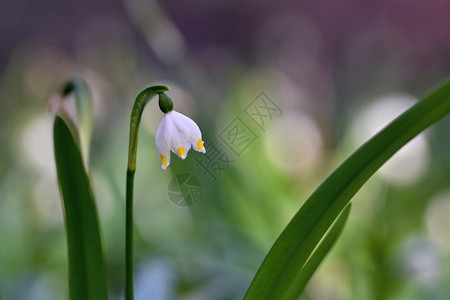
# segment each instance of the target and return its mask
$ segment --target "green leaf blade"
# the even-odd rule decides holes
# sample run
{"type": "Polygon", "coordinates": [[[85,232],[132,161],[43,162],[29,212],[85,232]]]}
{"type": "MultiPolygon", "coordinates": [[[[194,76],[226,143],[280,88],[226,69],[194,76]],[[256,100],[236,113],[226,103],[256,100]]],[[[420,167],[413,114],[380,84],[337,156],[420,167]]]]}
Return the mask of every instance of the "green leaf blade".
{"type": "Polygon", "coordinates": [[[338,217],[320,243],[316,248],[307,261],[296,278],[293,284],[291,289],[289,289],[289,294],[287,298],[294,299],[298,298],[301,294],[306,285],[320,264],[332,248],[342,232],[347,221],[350,212],[351,206],[350,202],[344,209],[338,217]]]}
{"type": "Polygon", "coordinates": [[[68,119],[56,115],[54,125],[54,141],[55,157],[59,186],[62,199],[67,238],[69,267],[69,291],[70,299],[108,299],[106,268],[103,253],[98,219],[88,174],[84,168],[83,159],[73,125],[68,119]]]}
{"type": "Polygon", "coordinates": [[[446,80],[407,111],[397,118],[384,129],[363,145],[344,162],[317,188],[293,218],[274,244],[263,262],[246,294],[245,299],[292,299],[287,296],[298,274],[308,258],[322,237],[345,206],[361,187],[390,157],[422,131],[445,116],[450,112],[450,80],[446,80]]]}

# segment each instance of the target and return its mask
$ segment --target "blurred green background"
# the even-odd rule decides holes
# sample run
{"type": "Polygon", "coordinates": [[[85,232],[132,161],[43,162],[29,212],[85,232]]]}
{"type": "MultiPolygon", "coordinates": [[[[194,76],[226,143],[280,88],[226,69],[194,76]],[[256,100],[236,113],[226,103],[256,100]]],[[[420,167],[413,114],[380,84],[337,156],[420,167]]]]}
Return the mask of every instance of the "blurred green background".
{"type": "MultiPolygon", "coordinates": [[[[176,110],[194,119],[202,129],[207,151],[205,155],[191,151],[184,162],[173,155],[170,167],[164,173],[160,168],[153,137],[162,115],[155,101],[151,102],[144,113],[140,136],[135,187],[136,257],[136,299],[241,299],[270,246],[307,197],[335,166],[384,125],[414,103],[427,89],[450,73],[450,0],[413,1],[402,0],[282,1],[141,1],[137,0],[23,1],[4,0],[0,7],[0,299],[67,299],[67,254],[63,218],[53,158],[52,129],[53,116],[48,110],[49,101],[74,74],[82,76],[92,88],[95,123],[90,162],[95,196],[103,232],[111,299],[122,299],[124,272],[124,201],[130,112],[135,96],[149,85],[162,84],[170,86],[176,110]],[[178,174],[194,175],[191,189],[183,186],[197,202],[188,208],[175,205],[168,197],[179,196],[177,184],[169,183],[178,174]]],[[[450,299],[450,117],[446,118],[405,147],[367,183],[355,197],[349,221],[335,248],[311,281],[302,299],[450,299]]]]}

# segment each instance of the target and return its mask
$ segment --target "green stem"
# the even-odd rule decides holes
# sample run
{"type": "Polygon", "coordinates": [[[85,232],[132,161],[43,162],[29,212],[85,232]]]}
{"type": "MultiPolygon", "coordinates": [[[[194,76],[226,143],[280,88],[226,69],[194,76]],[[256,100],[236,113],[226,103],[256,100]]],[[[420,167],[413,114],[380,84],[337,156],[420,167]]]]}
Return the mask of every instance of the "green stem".
{"type": "Polygon", "coordinates": [[[133,271],[134,267],[133,246],[133,194],[134,176],[136,169],[136,161],[138,138],[138,134],[139,126],[143,110],[149,101],[155,96],[160,93],[166,92],[170,89],[165,86],[152,86],[142,91],[137,97],[134,104],[131,116],[130,129],[128,163],[126,185],[126,234],[125,257],[125,300],[133,300],[133,271]]]}

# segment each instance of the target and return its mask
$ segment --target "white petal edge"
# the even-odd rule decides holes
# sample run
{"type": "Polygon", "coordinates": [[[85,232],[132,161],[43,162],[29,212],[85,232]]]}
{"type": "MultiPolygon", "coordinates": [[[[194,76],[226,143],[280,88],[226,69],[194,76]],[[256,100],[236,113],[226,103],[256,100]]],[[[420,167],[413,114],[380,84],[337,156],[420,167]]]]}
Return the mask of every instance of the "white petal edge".
{"type": "Polygon", "coordinates": [[[186,116],[182,114],[172,110],[171,114],[171,118],[177,128],[184,136],[190,144],[192,144],[193,149],[199,152],[205,153],[207,151],[203,145],[202,137],[201,132],[197,124],[193,120],[186,116]],[[198,147],[200,142],[202,146],[202,150],[198,147]]]}
{"type": "Polygon", "coordinates": [[[167,125],[168,121],[166,115],[164,115],[159,125],[155,134],[155,144],[157,149],[158,155],[158,160],[162,162],[161,166],[162,170],[166,170],[166,169],[170,164],[170,137],[167,133],[167,125]]]}

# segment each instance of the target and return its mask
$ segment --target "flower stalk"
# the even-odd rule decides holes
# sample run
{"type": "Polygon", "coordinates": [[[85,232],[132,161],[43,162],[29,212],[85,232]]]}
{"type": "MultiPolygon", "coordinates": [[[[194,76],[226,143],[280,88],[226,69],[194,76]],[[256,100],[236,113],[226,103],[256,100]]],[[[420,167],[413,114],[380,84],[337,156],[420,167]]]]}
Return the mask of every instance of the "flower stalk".
{"type": "Polygon", "coordinates": [[[136,169],[136,161],[138,138],[138,133],[140,122],[144,108],[153,97],[169,90],[166,86],[159,85],[150,87],[142,91],[136,98],[132,111],[130,124],[129,148],[126,187],[126,225],[125,258],[125,300],[131,300],[134,298],[133,289],[134,257],[133,252],[133,196],[134,176],[136,169]]]}
{"type": "Polygon", "coordinates": [[[136,161],[139,125],[143,111],[146,105],[155,95],[159,95],[159,106],[164,115],[157,129],[155,136],[155,144],[159,155],[158,158],[161,162],[161,167],[164,171],[170,163],[170,152],[172,151],[182,159],[185,159],[187,154],[191,147],[196,151],[206,153],[203,143],[200,129],[195,122],[186,116],[173,110],[173,102],[164,92],[170,89],[165,86],[153,86],[144,90],[137,96],[132,112],[130,124],[130,133],[128,163],[126,186],[126,234],[125,261],[126,269],[125,292],[125,300],[133,300],[133,271],[134,267],[133,248],[133,194],[134,176],[136,168],[136,161]]]}

